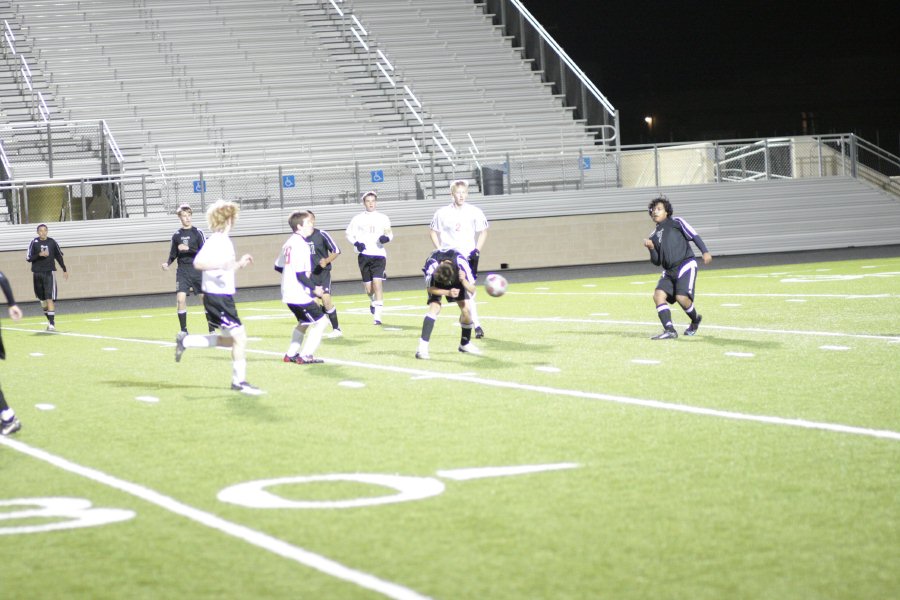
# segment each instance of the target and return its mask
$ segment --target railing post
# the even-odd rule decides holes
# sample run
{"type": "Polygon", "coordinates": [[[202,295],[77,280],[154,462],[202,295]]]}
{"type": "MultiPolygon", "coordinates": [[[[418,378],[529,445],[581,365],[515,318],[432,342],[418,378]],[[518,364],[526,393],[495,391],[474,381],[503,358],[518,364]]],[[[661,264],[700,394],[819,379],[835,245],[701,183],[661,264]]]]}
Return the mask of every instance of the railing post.
{"type": "MultiPolygon", "coordinates": [[[[143,203],[146,205],[147,201],[147,193],[146,178],[146,174],[141,174],[141,195],[143,203]]],[[[120,208],[120,217],[125,216],[124,210],[120,208]]],[[[123,201],[124,204],[124,198],[123,201]]]]}
{"type": "Polygon", "coordinates": [[[584,160],[583,149],[579,149],[578,158],[579,162],[579,166],[580,184],[578,189],[583,190],[584,188],[584,160]]]}
{"type": "Polygon", "coordinates": [[[434,148],[432,148],[430,152],[430,164],[431,194],[430,198],[435,200],[436,196],[435,189],[436,189],[435,170],[435,159],[434,148]]]}
{"type": "Polygon", "coordinates": [[[359,162],[355,160],[354,164],[354,168],[355,194],[355,198],[359,199],[362,193],[361,191],[360,180],[359,162]]]}
{"type": "Polygon", "coordinates": [[[284,207],[284,198],[283,173],[283,169],[282,165],[279,165],[278,170],[278,182],[279,196],[280,208],[283,209],[284,207]]]}
{"type": "Polygon", "coordinates": [[[714,165],[714,175],[716,183],[721,183],[721,175],[720,166],[718,158],[718,152],[719,150],[718,141],[713,141],[714,165]]]}
{"type": "Polygon", "coordinates": [[[506,153],[506,177],[507,179],[506,184],[507,190],[507,194],[512,195],[511,176],[512,167],[509,153],[506,153]]]}
{"type": "Polygon", "coordinates": [[[22,186],[23,194],[24,218],[24,223],[30,222],[29,211],[29,204],[27,183],[23,183],[23,188],[22,186]]]}
{"type": "Polygon", "coordinates": [[[771,179],[770,165],[769,154],[768,139],[766,138],[763,140],[764,144],[763,148],[764,152],[764,168],[766,177],[766,181],[771,179]]]}
{"type": "Polygon", "coordinates": [[[658,188],[660,186],[659,155],[659,149],[657,145],[654,145],[654,173],[655,181],[654,186],[658,188]]]}
{"type": "Polygon", "coordinates": [[[858,147],[856,138],[855,134],[850,134],[850,155],[851,177],[857,178],[858,172],[858,147]]]}
{"type": "Polygon", "coordinates": [[[53,170],[53,145],[52,140],[51,125],[49,121],[48,121],[46,126],[47,130],[47,137],[48,159],[48,165],[49,177],[52,179],[54,175],[53,170]]]}
{"type": "Polygon", "coordinates": [[[822,142],[821,138],[817,138],[818,164],[818,171],[819,177],[823,177],[823,159],[822,146],[822,142]]]}
{"type": "MultiPolygon", "coordinates": [[[[205,182],[203,176],[203,172],[201,169],[199,172],[199,182],[201,205],[201,212],[205,213],[206,209],[205,202],[205,182]]],[[[145,210],[145,217],[146,215],[146,208],[145,210]]]]}
{"type": "Polygon", "coordinates": [[[85,180],[81,178],[80,183],[80,195],[82,206],[82,210],[83,220],[88,220],[87,213],[87,205],[85,191],[85,180]]]}

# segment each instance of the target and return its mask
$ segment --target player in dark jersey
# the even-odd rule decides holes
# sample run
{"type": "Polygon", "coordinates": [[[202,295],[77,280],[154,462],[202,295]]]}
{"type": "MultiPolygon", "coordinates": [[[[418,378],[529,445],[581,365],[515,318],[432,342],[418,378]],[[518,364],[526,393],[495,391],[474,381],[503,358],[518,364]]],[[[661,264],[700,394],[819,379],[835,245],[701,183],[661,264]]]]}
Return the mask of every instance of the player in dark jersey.
{"type": "Polygon", "coordinates": [[[64,279],[68,280],[68,273],[63,258],[63,253],[57,242],[52,238],[48,238],[48,225],[41,223],[37,228],[38,236],[31,241],[26,256],[26,260],[31,263],[31,269],[33,276],[35,294],[40,303],[48,322],[47,331],[55,331],[55,302],[57,298],[57,288],[55,274],[57,261],[64,272],[64,279]]]}
{"type": "Polygon", "coordinates": [[[423,268],[426,289],[428,296],[428,311],[423,321],[421,336],[415,356],[419,359],[429,359],[429,344],[435,321],[441,310],[441,298],[446,298],[447,302],[456,302],[460,309],[461,340],[458,350],[465,353],[482,354],[481,350],[470,342],[473,328],[472,318],[466,301],[475,290],[474,277],[466,257],[454,250],[435,250],[428,258],[423,268]]]}
{"type": "Polygon", "coordinates": [[[691,321],[684,334],[688,336],[695,335],[702,319],[701,315],[697,313],[694,303],[695,286],[698,266],[689,242],[693,242],[701,252],[704,264],[711,264],[712,257],[705,244],[695,230],[684,220],[678,217],[673,217],[673,208],[667,197],[661,196],[649,202],[648,211],[656,226],[649,239],[644,240],[644,246],[650,250],[650,261],[664,269],[653,295],[659,318],[665,330],[652,338],[657,340],[678,338],[672,320],[669,305],[677,301],[691,321]]]}
{"type": "MultiPolygon", "coordinates": [[[[333,331],[326,337],[333,338],[339,338],[343,335],[339,325],[337,313],[332,301],[331,292],[331,264],[340,255],[341,251],[335,241],[327,232],[314,228],[311,236],[305,239],[309,242],[313,266],[311,278],[314,284],[322,287],[323,292],[321,298],[323,309],[331,324],[333,331]]],[[[313,226],[315,223],[315,216],[311,211],[307,211],[312,218],[313,226]]]]}
{"type": "MultiPolygon", "coordinates": [[[[192,225],[192,208],[186,204],[182,204],[176,212],[183,226],[172,235],[168,260],[161,265],[162,269],[167,271],[170,265],[177,260],[176,285],[176,294],[177,314],[181,331],[187,332],[187,296],[192,293],[198,296],[202,300],[202,274],[193,264],[194,258],[205,242],[205,237],[202,231],[192,225]]],[[[210,332],[214,331],[210,326],[210,332]]]]}
{"type": "MultiPolygon", "coordinates": [[[[7,402],[3,393],[2,388],[0,388],[0,435],[10,435],[21,429],[21,423],[15,415],[14,411],[7,402]]],[[[0,271],[0,286],[6,298],[9,316],[14,320],[18,320],[22,318],[22,312],[16,304],[10,284],[4,274],[0,271]]],[[[0,337],[0,359],[5,359],[5,350],[2,341],[2,337],[0,337]]]]}

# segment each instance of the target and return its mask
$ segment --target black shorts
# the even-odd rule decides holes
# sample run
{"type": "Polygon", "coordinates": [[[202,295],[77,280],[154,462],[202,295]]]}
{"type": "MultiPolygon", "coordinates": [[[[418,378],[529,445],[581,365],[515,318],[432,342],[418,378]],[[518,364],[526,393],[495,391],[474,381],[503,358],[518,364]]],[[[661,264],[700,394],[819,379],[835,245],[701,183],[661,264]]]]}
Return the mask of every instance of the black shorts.
{"type": "Polygon", "coordinates": [[[189,295],[192,293],[196,295],[202,294],[202,272],[190,265],[179,265],[176,274],[176,293],[184,292],[189,295]]]}
{"type": "Polygon", "coordinates": [[[697,263],[695,259],[690,259],[681,264],[677,270],[663,272],[657,284],[656,288],[665,292],[667,296],[666,299],[670,305],[676,301],[675,295],[687,296],[693,302],[694,296],[696,279],[698,267],[697,263]]]}
{"type": "Polygon", "coordinates": [[[374,279],[378,279],[382,280],[386,279],[386,257],[373,256],[362,254],[358,254],[358,263],[363,282],[368,283],[374,279]]]}
{"type": "Polygon", "coordinates": [[[324,269],[317,274],[314,269],[311,278],[315,286],[322,286],[324,294],[331,294],[331,269],[324,269]]]}
{"type": "Polygon", "coordinates": [[[228,330],[236,328],[243,325],[238,317],[236,307],[233,296],[229,295],[207,294],[203,298],[208,323],[213,327],[228,330]]]}
{"type": "Polygon", "coordinates": [[[429,294],[428,297],[427,304],[434,303],[441,303],[442,299],[446,299],[447,303],[457,303],[465,300],[469,298],[469,294],[465,288],[460,288],[460,294],[455,298],[449,297],[451,296],[434,295],[429,294]]]}
{"type": "Polygon", "coordinates": [[[33,279],[34,291],[37,299],[43,301],[50,300],[55,301],[57,298],[57,288],[56,284],[55,271],[33,272],[33,279]]]}
{"type": "Polygon", "coordinates": [[[292,304],[287,305],[296,318],[298,322],[314,323],[324,317],[324,312],[321,306],[315,302],[310,302],[312,303],[302,305],[292,304]]]}

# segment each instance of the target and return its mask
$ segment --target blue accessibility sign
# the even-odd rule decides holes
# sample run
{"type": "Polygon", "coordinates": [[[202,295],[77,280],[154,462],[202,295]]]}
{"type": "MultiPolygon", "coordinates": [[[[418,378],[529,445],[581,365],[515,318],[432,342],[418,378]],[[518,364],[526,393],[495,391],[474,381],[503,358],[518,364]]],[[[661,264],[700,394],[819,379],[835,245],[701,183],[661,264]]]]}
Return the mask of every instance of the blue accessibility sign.
{"type": "Polygon", "coordinates": [[[590,170],[591,168],[591,157],[587,156],[583,156],[581,159],[581,169],[584,170],[590,170]]]}
{"type": "Polygon", "coordinates": [[[372,183],[380,183],[385,181],[383,170],[370,170],[371,180],[372,183]]]}
{"type": "Polygon", "coordinates": [[[295,176],[293,175],[282,175],[282,184],[283,188],[292,188],[296,187],[295,176]]]}
{"type": "Polygon", "coordinates": [[[193,192],[196,193],[206,192],[206,182],[204,179],[203,181],[199,180],[193,180],[193,192]]]}

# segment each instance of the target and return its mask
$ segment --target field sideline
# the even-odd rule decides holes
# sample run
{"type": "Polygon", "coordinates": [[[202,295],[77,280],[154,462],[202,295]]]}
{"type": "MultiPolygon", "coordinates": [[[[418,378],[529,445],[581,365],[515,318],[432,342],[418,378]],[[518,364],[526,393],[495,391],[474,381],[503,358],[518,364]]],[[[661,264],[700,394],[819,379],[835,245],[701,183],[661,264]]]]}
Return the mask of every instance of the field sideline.
{"type": "MultiPolygon", "coordinates": [[[[358,283],[335,290],[344,338],[322,341],[323,365],[282,364],[292,317],[279,301],[237,299],[251,339],[247,379],[269,392],[255,399],[230,392],[227,352],[189,349],[179,365],[173,361],[174,298],[130,299],[145,305],[115,311],[101,301],[59,302],[58,333],[45,333],[39,316],[1,323],[8,356],[0,371],[4,391],[25,425],[16,436],[0,439],[0,589],[4,598],[686,598],[892,598],[900,588],[900,412],[898,404],[900,261],[893,247],[844,254],[829,252],[757,260],[738,256],[700,272],[697,305],[704,318],[698,337],[659,342],[648,339],[660,330],[650,296],[657,277],[651,267],[630,265],[555,270],[552,279],[512,272],[510,293],[496,300],[480,294],[484,356],[458,354],[457,309],[445,306],[432,338],[430,362],[413,359],[425,304],[417,279],[386,285],[384,328],[374,327],[358,283]]],[[[201,309],[191,301],[188,327],[201,331],[201,309]]],[[[681,333],[687,321],[678,308],[672,312],[681,333]]]]}

